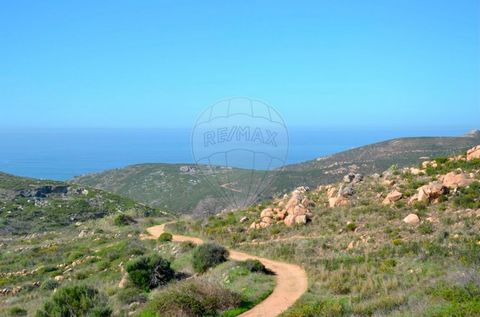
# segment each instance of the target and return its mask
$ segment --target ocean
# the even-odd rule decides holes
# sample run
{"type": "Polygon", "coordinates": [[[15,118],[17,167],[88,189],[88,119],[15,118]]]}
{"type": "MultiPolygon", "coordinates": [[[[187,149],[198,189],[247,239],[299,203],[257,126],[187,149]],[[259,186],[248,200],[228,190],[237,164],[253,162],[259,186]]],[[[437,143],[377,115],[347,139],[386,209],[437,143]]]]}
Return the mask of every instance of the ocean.
{"type": "MultiPolygon", "coordinates": [[[[22,176],[45,179],[67,180],[75,176],[141,163],[192,163],[191,129],[177,129],[6,129],[0,130],[0,171],[22,176]]],[[[413,136],[457,136],[466,133],[466,129],[411,129],[403,131],[399,129],[335,129],[289,128],[288,164],[301,162],[363,145],[398,137],[413,136]]]]}

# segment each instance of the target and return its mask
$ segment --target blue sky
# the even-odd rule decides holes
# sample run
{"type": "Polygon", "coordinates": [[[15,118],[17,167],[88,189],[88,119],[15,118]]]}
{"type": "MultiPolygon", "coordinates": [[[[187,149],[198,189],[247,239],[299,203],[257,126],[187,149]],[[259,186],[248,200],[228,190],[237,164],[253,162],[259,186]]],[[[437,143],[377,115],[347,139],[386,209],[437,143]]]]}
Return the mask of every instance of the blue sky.
{"type": "Polygon", "coordinates": [[[236,95],[262,99],[278,109],[289,126],[384,127],[428,127],[442,129],[446,127],[480,127],[480,2],[476,0],[444,1],[355,1],[75,1],[2,1],[0,12],[0,127],[190,127],[201,110],[219,100],[236,95]]]}

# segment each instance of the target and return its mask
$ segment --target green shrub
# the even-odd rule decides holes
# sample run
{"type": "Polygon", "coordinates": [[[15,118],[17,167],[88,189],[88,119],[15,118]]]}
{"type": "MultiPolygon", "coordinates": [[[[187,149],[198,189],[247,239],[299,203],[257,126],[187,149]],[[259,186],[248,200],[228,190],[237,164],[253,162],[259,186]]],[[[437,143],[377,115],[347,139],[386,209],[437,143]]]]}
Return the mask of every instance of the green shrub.
{"type": "Polygon", "coordinates": [[[357,228],[356,224],[352,223],[348,223],[350,224],[347,224],[346,229],[349,231],[353,231],[351,232],[355,231],[356,227],[357,228]]]}
{"type": "Polygon", "coordinates": [[[143,303],[147,301],[147,297],[145,293],[141,290],[137,288],[132,287],[128,287],[126,288],[120,289],[117,294],[117,299],[123,304],[130,304],[134,302],[138,302],[143,303]]]}
{"type": "Polygon", "coordinates": [[[173,284],[161,291],[150,301],[145,310],[140,313],[139,317],[166,316],[190,316],[194,317],[201,316],[217,316],[219,312],[238,306],[241,301],[240,296],[218,285],[203,279],[190,279],[173,284]]]}
{"type": "Polygon", "coordinates": [[[15,317],[18,316],[26,316],[28,312],[24,309],[19,307],[11,307],[8,312],[9,316],[15,317]]]}
{"type": "Polygon", "coordinates": [[[55,280],[51,279],[44,281],[41,285],[41,289],[48,290],[52,290],[58,287],[59,286],[59,282],[55,280]]]}
{"type": "Polygon", "coordinates": [[[188,252],[194,249],[196,246],[193,242],[189,241],[184,241],[180,243],[179,247],[182,253],[188,252]]]}
{"type": "Polygon", "coordinates": [[[129,279],[134,285],[142,289],[147,290],[154,288],[160,285],[164,285],[174,278],[174,271],[172,270],[168,261],[155,254],[147,256],[141,256],[128,262],[125,268],[128,273],[129,279]]]}
{"type": "Polygon", "coordinates": [[[37,311],[36,316],[39,317],[82,317],[109,317],[113,313],[109,306],[107,297],[94,288],[83,285],[70,285],[58,289],[51,299],[44,303],[43,308],[37,311]]]}
{"type": "Polygon", "coordinates": [[[429,234],[433,233],[434,229],[432,223],[427,221],[428,222],[424,222],[418,226],[418,229],[420,233],[425,234],[429,234]]]}
{"type": "Polygon", "coordinates": [[[127,215],[123,214],[118,214],[120,215],[115,216],[114,220],[114,224],[118,226],[126,226],[137,222],[131,217],[127,215]]]}
{"type": "Polygon", "coordinates": [[[222,246],[212,243],[206,243],[197,247],[193,252],[192,259],[193,257],[192,263],[193,267],[196,272],[204,272],[210,268],[215,266],[221,263],[226,261],[229,255],[227,250],[222,246]]]}
{"type": "Polygon", "coordinates": [[[171,235],[173,234],[166,232],[164,232],[159,236],[158,241],[161,242],[167,242],[172,241],[173,236],[171,235]]]}
{"type": "Polygon", "coordinates": [[[264,265],[258,260],[252,259],[248,259],[242,262],[241,261],[241,265],[247,269],[251,272],[260,272],[258,273],[266,272],[268,271],[264,265]]]}

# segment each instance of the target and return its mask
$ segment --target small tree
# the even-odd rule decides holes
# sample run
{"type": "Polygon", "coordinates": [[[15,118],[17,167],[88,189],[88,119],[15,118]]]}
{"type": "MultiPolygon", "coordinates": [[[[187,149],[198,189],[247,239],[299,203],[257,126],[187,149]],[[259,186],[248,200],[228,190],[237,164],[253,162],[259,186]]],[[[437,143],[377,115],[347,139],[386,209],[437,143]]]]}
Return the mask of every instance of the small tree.
{"type": "Polygon", "coordinates": [[[43,308],[37,311],[36,316],[41,317],[107,317],[111,316],[112,311],[108,304],[108,297],[94,288],[83,285],[70,285],[58,289],[51,299],[44,303],[43,308]]]}
{"type": "Polygon", "coordinates": [[[126,272],[127,270],[131,282],[138,287],[147,290],[152,289],[160,285],[164,285],[170,281],[174,276],[174,272],[170,266],[170,262],[155,254],[147,256],[142,256],[132,260],[126,264],[126,272]]]}
{"type": "Polygon", "coordinates": [[[193,260],[192,264],[195,271],[198,272],[204,272],[210,268],[215,266],[227,260],[229,254],[227,250],[222,246],[212,243],[206,243],[197,247],[193,252],[193,260]]]}

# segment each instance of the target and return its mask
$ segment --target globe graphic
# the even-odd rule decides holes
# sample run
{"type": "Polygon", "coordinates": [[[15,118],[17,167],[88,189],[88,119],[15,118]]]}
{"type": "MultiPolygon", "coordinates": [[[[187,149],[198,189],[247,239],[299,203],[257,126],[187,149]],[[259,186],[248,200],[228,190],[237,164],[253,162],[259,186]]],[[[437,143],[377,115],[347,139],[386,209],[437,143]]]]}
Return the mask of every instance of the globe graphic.
{"type": "Polygon", "coordinates": [[[207,108],[198,118],[192,131],[192,149],[194,160],[203,177],[215,191],[217,197],[222,200],[225,206],[232,209],[243,208],[255,202],[271,185],[279,170],[286,164],[288,149],[288,133],[284,121],[275,109],[263,102],[246,98],[231,98],[217,103],[207,108]]]}

